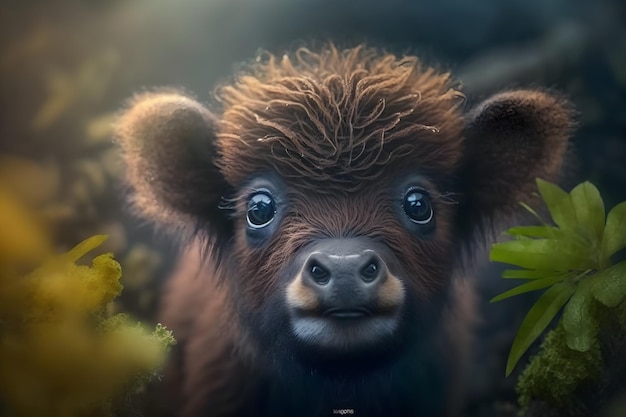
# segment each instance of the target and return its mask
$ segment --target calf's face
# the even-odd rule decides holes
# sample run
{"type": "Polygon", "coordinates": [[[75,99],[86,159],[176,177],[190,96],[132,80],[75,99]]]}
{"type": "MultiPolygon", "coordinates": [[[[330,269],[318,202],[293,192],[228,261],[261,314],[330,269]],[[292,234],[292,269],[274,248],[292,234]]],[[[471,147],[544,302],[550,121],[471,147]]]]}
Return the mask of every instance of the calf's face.
{"type": "Polygon", "coordinates": [[[417,174],[415,169],[406,172],[389,170],[386,174],[364,183],[363,189],[349,193],[323,193],[314,188],[298,189],[296,180],[286,181],[271,174],[255,176],[240,192],[235,209],[236,233],[230,276],[226,278],[236,289],[236,301],[242,316],[256,338],[269,350],[287,347],[287,355],[297,354],[300,360],[322,362],[340,359],[361,358],[366,355],[388,356],[405,347],[411,338],[427,339],[440,311],[450,267],[448,259],[452,250],[451,225],[455,207],[428,177],[417,174]]]}
{"type": "Polygon", "coordinates": [[[218,278],[228,287],[237,318],[260,354],[310,364],[359,362],[363,357],[392,357],[412,344],[427,343],[444,308],[451,273],[472,242],[495,222],[512,214],[519,200],[530,201],[535,178],[558,179],[571,127],[571,114],[565,101],[539,91],[504,92],[488,99],[466,114],[461,111],[461,94],[447,75],[422,67],[416,57],[399,58],[362,47],[340,51],[330,45],[317,53],[302,49],[290,57],[262,59],[217,92],[220,109],[214,112],[178,91],[163,91],[137,96],[121,116],[115,133],[127,165],[126,176],[134,205],[142,215],[179,233],[197,235],[209,241],[210,254],[221,266],[218,278]]]}

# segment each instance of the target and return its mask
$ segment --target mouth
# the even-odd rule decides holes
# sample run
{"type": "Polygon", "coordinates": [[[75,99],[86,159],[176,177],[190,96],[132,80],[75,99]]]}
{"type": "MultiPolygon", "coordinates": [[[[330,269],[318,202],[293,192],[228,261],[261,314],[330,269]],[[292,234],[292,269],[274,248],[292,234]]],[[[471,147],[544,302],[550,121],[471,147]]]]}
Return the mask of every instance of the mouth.
{"type": "Polygon", "coordinates": [[[326,317],[330,318],[343,320],[346,319],[357,319],[369,317],[373,315],[372,311],[366,308],[353,308],[349,309],[341,308],[329,308],[322,313],[322,317],[326,317]]]}
{"type": "Polygon", "coordinates": [[[295,337],[302,345],[320,352],[319,348],[326,354],[333,352],[337,354],[349,354],[358,352],[376,350],[382,345],[386,345],[388,341],[394,339],[399,322],[400,314],[398,310],[385,312],[373,311],[364,307],[352,308],[330,308],[316,314],[291,314],[291,329],[295,337]]]}

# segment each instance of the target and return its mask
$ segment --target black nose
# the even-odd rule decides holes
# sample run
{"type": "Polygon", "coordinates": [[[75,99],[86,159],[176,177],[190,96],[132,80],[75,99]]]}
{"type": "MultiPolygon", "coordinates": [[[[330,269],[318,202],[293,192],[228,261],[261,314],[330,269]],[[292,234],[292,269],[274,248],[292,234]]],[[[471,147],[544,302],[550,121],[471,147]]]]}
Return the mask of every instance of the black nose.
{"type": "Polygon", "coordinates": [[[313,252],[309,257],[305,265],[303,272],[305,278],[311,283],[317,286],[323,287],[332,284],[346,288],[353,287],[357,287],[365,288],[383,279],[386,273],[383,261],[373,250],[362,250],[355,253],[347,253],[337,254],[325,252],[313,252]]]}
{"type": "Polygon", "coordinates": [[[385,244],[363,237],[336,239],[321,239],[302,249],[297,258],[298,272],[287,288],[288,299],[297,314],[319,316],[352,324],[356,319],[386,314],[393,311],[403,302],[403,285],[392,272],[394,257],[385,244]]]}

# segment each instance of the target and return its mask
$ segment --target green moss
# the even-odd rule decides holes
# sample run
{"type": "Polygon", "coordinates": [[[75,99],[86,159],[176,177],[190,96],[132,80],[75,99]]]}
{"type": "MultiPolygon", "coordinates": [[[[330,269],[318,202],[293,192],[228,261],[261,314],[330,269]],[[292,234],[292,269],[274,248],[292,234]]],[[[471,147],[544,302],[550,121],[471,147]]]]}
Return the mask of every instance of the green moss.
{"type": "Polygon", "coordinates": [[[616,314],[616,317],[620,326],[623,331],[626,331],[626,302],[622,302],[615,310],[616,314]]]}
{"type": "Polygon", "coordinates": [[[581,352],[568,348],[566,341],[566,334],[561,324],[555,329],[549,332],[542,343],[538,354],[534,356],[519,378],[517,388],[520,405],[524,408],[528,407],[532,400],[544,401],[549,404],[556,407],[566,407],[569,398],[580,384],[587,380],[591,381],[598,376],[599,371],[602,367],[602,357],[599,342],[595,339],[588,351],[581,352]]]}

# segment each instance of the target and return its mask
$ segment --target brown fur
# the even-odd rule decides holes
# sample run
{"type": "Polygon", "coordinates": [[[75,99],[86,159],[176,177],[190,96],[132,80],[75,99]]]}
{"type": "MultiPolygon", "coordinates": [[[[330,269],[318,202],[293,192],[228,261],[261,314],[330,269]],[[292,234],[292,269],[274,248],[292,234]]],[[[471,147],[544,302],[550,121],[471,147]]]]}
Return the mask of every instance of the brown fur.
{"type": "MultiPolygon", "coordinates": [[[[319,239],[365,237],[385,245],[398,263],[397,276],[382,290],[389,302],[402,288],[406,298],[420,306],[450,294],[442,314],[437,352],[443,362],[455,360],[455,349],[462,349],[472,325],[471,287],[452,280],[453,271],[461,266],[461,249],[474,246],[477,234],[496,220],[510,219],[519,200],[531,201],[535,177],[558,180],[572,126],[571,111],[566,101],[540,91],[511,91],[494,96],[465,116],[460,105],[463,95],[449,75],[424,67],[416,57],[398,57],[361,46],[343,51],[330,45],[315,53],[305,48],[279,58],[268,54],[216,91],[220,107],[213,112],[182,93],[172,91],[149,93],[136,97],[122,115],[115,133],[126,161],[128,183],[137,212],[159,224],[194,233],[198,241],[209,238],[212,251],[199,275],[186,270],[202,263],[192,254],[183,258],[180,273],[167,285],[161,319],[172,328],[181,344],[176,363],[182,387],[183,416],[197,416],[207,409],[215,415],[237,415],[237,407],[254,400],[256,378],[261,374],[263,351],[249,323],[267,312],[267,301],[286,290],[299,302],[313,307],[317,301],[302,287],[282,287],[278,279],[302,249],[319,239]],[[278,228],[263,245],[250,245],[246,233],[246,201],[253,188],[248,182],[259,175],[271,175],[281,184],[285,199],[278,228]],[[411,174],[428,190],[436,215],[436,226],[429,235],[415,235],[399,217],[395,182],[411,174]]],[[[450,375],[450,387],[461,377],[450,375]]],[[[459,372],[465,367],[460,363],[452,367],[459,372]]]]}
{"type": "Polygon", "coordinates": [[[400,305],[404,297],[404,287],[401,280],[394,276],[395,275],[390,274],[382,285],[379,291],[378,295],[379,297],[378,304],[382,309],[394,307],[400,305]]]}
{"type": "Polygon", "coordinates": [[[538,91],[512,92],[499,93],[482,103],[470,113],[466,133],[466,164],[464,168],[467,189],[466,193],[472,201],[474,213],[469,220],[478,224],[478,218],[502,217],[510,214],[519,201],[533,202],[532,194],[536,191],[535,178],[551,179],[556,182],[560,177],[569,139],[574,127],[572,119],[573,111],[570,104],[563,98],[538,91]]]}
{"type": "Polygon", "coordinates": [[[224,107],[218,135],[221,168],[228,182],[238,186],[255,170],[272,167],[285,179],[297,178],[298,184],[319,192],[334,194],[355,191],[374,180],[385,171],[378,168],[419,160],[423,169],[451,174],[461,155],[461,132],[463,125],[459,108],[463,95],[455,88],[449,74],[440,74],[431,68],[424,68],[416,57],[397,58],[390,54],[379,55],[376,50],[362,47],[340,51],[332,45],[318,54],[302,48],[291,57],[285,54],[280,60],[270,55],[267,61],[253,65],[249,74],[239,76],[234,84],[223,87],[217,94],[224,107]]]}
{"type": "MultiPolygon", "coordinates": [[[[254,381],[242,374],[242,366],[232,353],[235,348],[235,341],[239,336],[236,323],[231,320],[233,312],[224,288],[207,281],[200,274],[203,268],[211,268],[201,258],[201,246],[195,243],[181,257],[176,269],[166,286],[159,319],[174,331],[178,342],[173,358],[166,371],[167,377],[163,391],[166,395],[161,394],[157,397],[153,413],[161,416],[165,411],[179,415],[198,415],[207,405],[215,415],[230,415],[237,412],[236,407],[246,395],[248,385],[254,381]],[[192,361],[186,358],[198,358],[192,361]]],[[[244,357],[253,357],[249,353],[244,357]]]]}
{"type": "MultiPolygon", "coordinates": [[[[219,208],[217,204],[222,196],[229,193],[227,184],[220,177],[217,169],[211,162],[215,156],[215,149],[211,144],[214,138],[212,127],[216,119],[205,107],[178,91],[168,90],[136,95],[121,114],[116,124],[115,134],[126,164],[126,182],[131,190],[131,201],[136,211],[161,226],[170,227],[183,231],[192,232],[204,222],[219,215],[219,208]]],[[[221,231],[220,224],[212,224],[214,230],[221,231]]]]}
{"type": "Polygon", "coordinates": [[[319,302],[318,298],[310,288],[304,284],[301,274],[300,272],[291,283],[290,282],[287,288],[286,300],[291,306],[306,310],[315,310],[318,308],[319,302]]]}

